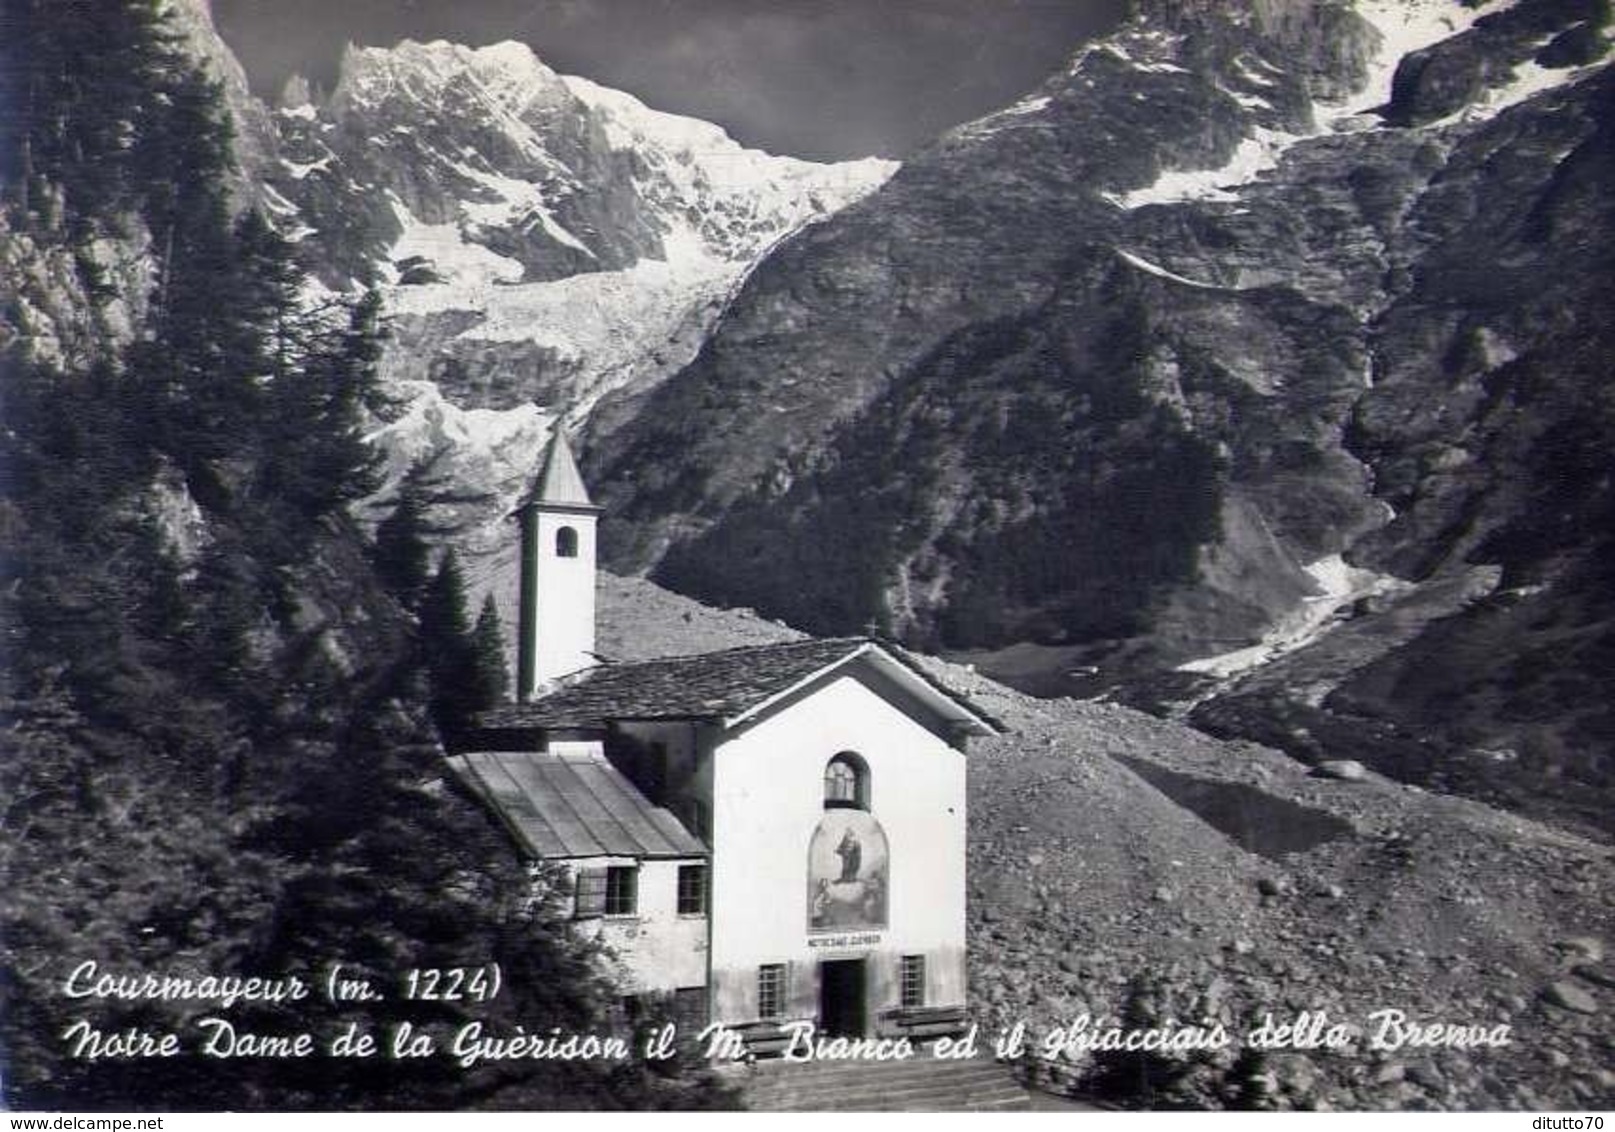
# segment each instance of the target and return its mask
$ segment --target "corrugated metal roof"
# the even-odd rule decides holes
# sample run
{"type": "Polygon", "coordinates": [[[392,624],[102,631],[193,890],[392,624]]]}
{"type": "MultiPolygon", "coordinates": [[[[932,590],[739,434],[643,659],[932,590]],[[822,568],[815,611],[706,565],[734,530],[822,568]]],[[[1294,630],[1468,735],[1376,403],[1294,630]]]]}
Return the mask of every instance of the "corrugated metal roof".
{"type": "Polygon", "coordinates": [[[601,728],[610,720],[693,719],[736,720],[806,680],[861,655],[876,654],[889,660],[891,668],[929,689],[962,715],[997,730],[996,721],[952,690],[941,685],[892,646],[880,645],[866,638],[807,640],[737,648],[692,656],[598,666],[565,679],[554,690],[530,702],[491,709],[478,719],[483,729],[601,728]]]}
{"type": "Polygon", "coordinates": [[[569,859],[606,856],[643,858],[704,857],[708,851],[668,810],[652,805],[625,776],[601,756],[516,752],[471,752],[448,759],[457,776],[496,811],[527,851],[542,859],[569,859]]]}

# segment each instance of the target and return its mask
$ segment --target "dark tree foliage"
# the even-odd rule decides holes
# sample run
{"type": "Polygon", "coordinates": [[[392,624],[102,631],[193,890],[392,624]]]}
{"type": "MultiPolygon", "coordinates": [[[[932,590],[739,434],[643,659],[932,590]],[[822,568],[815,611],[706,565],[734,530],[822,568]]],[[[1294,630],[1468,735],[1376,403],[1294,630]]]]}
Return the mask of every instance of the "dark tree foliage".
{"type": "Polygon", "coordinates": [[[276,399],[286,386],[295,384],[305,358],[312,353],[310,320],[300,312],[298,293],[304,278],[293,259],[291,245],[271,227],[261,212],[251,208],[234,223],[232,261],[228,275],[232,291],[227,327],[230,333],[229,350],[234,364],[248,374],[268,379],[271,397],[276,399]]]}
{"type": "Polygon", "coordinates": [[[464,581],[455,553],[450,549],[441,556],[437,570],[428,584],[420,602],[419,615],[422,653],[430,680],[432,714],[440,729],[451,737],[465,731],[482,705],[477,702],[478,684],[464,581]]]}
{"type": "MultiPolygon", "coordinates": [[[[1107,1050],[1096,1053],[1085,1086],[1085,1093],[1124,1108],[1158,1110],[1204,1109],[1209,1105],[1195,1093],[1195,1071],[1206,1058],[1198,1051],[1187,1055],[1149,1050],[1107,1050]]],[[[1165,994],[1160,981],[1136,974],[1129,982],[1118,1021],[1123,1031],[1142,1032],[1165,1024],[1158,1006],[1165,994]]]]}
{"type": "Polygon", "coordinates": [[[476,692],[475,701],[478,709],[486,709],[506,701],[510,688],[509,676],[505,659],[506,646],[496,602],[491,592],[485,598],[472,632],[472,658],[476,680],[476,692]]]}
{"type": "Polygon", "coordinates": [[[155,3],[62,3],[57,0],[9,0],[0,11],[0,122],[0,181],[26,223],[31,216],[50,224],[70,220],[74,235],[83,235],[105,212],[140,204],[158,157],[152,148],[167,122],[167,101],[186,70],[155,3]]]}
{"type": "MultiPolygon", "coordinates": [[[[387,411],[375,386],[381,318],[376,296],[308,316],[286,243],[257,214],[231,215],[229,131],[215,85],[178,51],[152,0],[7,0],[1,42],[5,102],[23,112],[0,115],[4,223],[39,247],[72,253],[109,234],[155,257],[149,315],[127,350],[105,342],[98,364],[45,364],[14,348],[0,354],[0,865],[0,1044],[5,1108],[631,1107],[709,1102],[637,1064],[525,1063],[462,1071],[450,1060],[222,1059],[200,1056],[200,1015],[222,1014],[243,1031],[315,1034],[322,1047],[352,1021],[379,1036],[404,1018],[397,983],[409,966],[500,963],[505,989],[493,1003],[421,1005],[407,1016],[442,1037],[477,1017],[493,1030],[598,1029],[604,997],[593,952],[529,900],[530,884],[498,826],[449,785],[418,677],[422,634],[386,592],[344,505],[371,489],[371,457],[361,439],[366,414],[387,411]],[[118,974],[322,976],[338,961],[385,984],[386,1003],[341,1008],[317,1001],[288,1007],[67,999],[66,977],[85,959],[118,974]],[[73,1058],[65,1035],[78,1020],[110,1032],[132,1026],[180,1034],[187,1054],[170,1060],[73,1058]]],[[[477,672],[470,630],[457,569],[447,563],[422,622],[454,638],[460,673],[477,672]]]]}
{"type": "Polygon", "coordinates": [[[316,334],[271,385],[270,433],[278,459],[271,464],[266,493],[312,517],[323,515],[373,492],[377,486],[378,454],[362,439],[366,411],[386,406],[379,389],[378,365],[384,333],[380,323],[381,299],[371,290],[347,308],[343,324],[316,334]]]}
{"type": "Polygon", "coordinates": [[[452,651],[455,642],[465,642],[471,629],[463,574],[453,549],[442,552],[438,565],[423,595],[419,611],[422,638],[429,652],[441,645],[449,645],[452,651]]]}
{"type": "Polygon", "coordinates": [[[429,563],[430,550],[426,540],[425,505],[417,478],[412,475],[405,479],[391,513],[377,526],[374,552],[375,568],[384,585],[406,609],[416,609],[430,576],[429,563]]]}
{"type": "Polygon", "coordinates": [[[504,641],[497,608],[491,594],[486,597],[474,626],[469,621],[464,579],[453,550],[442,554],[438,569],[425,588],[418,607],[420,654],[429,682],[433,720],[451,743],[475,723],[475,715],[505,700],[509,685],[504,641]]]}

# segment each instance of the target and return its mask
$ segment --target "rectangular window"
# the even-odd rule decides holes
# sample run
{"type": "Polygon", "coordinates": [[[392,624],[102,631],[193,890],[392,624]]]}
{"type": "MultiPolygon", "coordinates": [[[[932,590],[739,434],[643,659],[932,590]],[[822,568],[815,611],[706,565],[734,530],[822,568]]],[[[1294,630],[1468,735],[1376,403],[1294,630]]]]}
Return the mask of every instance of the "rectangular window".
{"type": "Polygon", "coordinates": [[[574,917],[579,919],[599,917],[605,914],[606,906],[608,869],[585,869],[578,872],[575,879],[574,896],[574,917]]]}
{"type": "Polygon", "coordinates": [[[637,912],[637,869],[629,866],[609,867],[605,872],[605,889],[604,914],[608,916],[621,916],[632,915],[637,912]]]}
{"type": "Polygon", "coordinates": [[[903,1008],[911,1008],[923,1006],[925,1002],[925,957],[921,955],[908,955],[901,958],[899,971],[900,1003],[903,1008]]]}
{"type": "Polygon", "coordinates": [[[677,879],[677,910],[679,915],[695,915],[704,914],[706,910],[706,865],[686,865],[679,867],[677,879]]]}
{"type": "Polygon", "coordinates": [[[785,1010],[785,966],[781,964],[761,965],[758,970],[758,1016],[763,1020],[783,1018],[785,1010]]]}

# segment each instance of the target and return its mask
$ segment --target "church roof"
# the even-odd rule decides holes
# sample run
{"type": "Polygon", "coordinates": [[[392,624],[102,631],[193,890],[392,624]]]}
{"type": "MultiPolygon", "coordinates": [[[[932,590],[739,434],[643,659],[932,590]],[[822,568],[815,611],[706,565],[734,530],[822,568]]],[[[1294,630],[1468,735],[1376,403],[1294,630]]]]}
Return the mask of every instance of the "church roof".
{"type": "Polygon", "coordinates": [[[594,857],[705,857],[708,851],[668,810],[652,805],[604,756],[509,752],[472,752],[448,759],[456,775],[500,816],[527,852],[541,859],[572,859],[594,857]]]}
{"type": "Polygon", "coordinates": [[[555,425],[544,455],[541,469],[523,503],[523,507],[534,505],[595,509],[567,440],[562,426],[559,420],[555,425]]]}
{"type": "Polygon", "coordinates": [[[900,653],[866,638],[836,638],[742,647],[691,656],[597,666],[565,679],[553,691],[530,702],[494,708],[480,716],[480,725],[486,730],[521,729],[602,728],[609,720],[712,719],[734,727],[823,675],[862,657],[907,689],[939,715],[978,734],[990,734],[1002,729],[991,717],[939,683],[900,653]]]}

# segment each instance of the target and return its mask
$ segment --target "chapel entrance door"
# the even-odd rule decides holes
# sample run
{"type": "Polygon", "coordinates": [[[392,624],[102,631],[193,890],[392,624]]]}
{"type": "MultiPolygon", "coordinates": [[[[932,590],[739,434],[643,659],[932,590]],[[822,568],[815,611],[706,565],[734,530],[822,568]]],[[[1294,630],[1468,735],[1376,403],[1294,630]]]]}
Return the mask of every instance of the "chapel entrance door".
{"type": "Polygon", "coordinates": [[[866,1033],[866,961],[862,959],[825,961],[820,963],[819,1030],[824,1036],[863,1037],[866,1033]]]}

